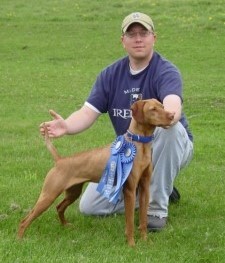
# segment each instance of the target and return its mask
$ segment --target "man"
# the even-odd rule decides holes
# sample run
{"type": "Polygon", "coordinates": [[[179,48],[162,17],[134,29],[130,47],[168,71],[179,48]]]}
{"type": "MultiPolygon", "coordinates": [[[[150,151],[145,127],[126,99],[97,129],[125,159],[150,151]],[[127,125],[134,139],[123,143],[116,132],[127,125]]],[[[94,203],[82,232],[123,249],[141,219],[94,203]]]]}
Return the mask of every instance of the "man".
{"type": "MultiPolygon", "coordinates": [[[[150,188],[150,198],[148,214],[148,227],[149,231],[155,231],[163,229],[166,224],[168,216],[168,207],[170,198],[179,198],[179,194],[173,186],[174,181],[180,170],[189,163],[192,157],[193,150],[192,135],[188,128],[187,122],[182,110],[182,81],[180,73],[176,67],[158,53],[154,51],[154,46],[156,39],[155,29],[152,19],[145,14],[136,12],[129,15],[122,21],[122,34],[121,38],[122,44],[128,55],[122,58],[106,68],[99,74],[90,94],[87,100],[81,109],[73,113],[65,120],[59,115],[53,111],[49,111],[55,120],[45,123],[50,137],[58,137],[68,134],[76,134],[83,131],[91,126],[102,113],[108,113],[117,135],[125,134],[131,119],[130,105],[138,98],[147,99],[154,98],[163,103],[165,110],[175,113],[175,118],[169,127],[163,128],[156,128],[152,145],[153,152],[152,159],[154,168],[150,188]]],[[[123,199],[115,205],[110,203],[96,191],[97,184],[93,183],[89,183],[80,201],[80,211],[89,215],[105,215],[124,211],[124,204],[123,199]]],[[[43,124],[41,124],[40,129],[41,134],[44,134],[43,124]]]]}

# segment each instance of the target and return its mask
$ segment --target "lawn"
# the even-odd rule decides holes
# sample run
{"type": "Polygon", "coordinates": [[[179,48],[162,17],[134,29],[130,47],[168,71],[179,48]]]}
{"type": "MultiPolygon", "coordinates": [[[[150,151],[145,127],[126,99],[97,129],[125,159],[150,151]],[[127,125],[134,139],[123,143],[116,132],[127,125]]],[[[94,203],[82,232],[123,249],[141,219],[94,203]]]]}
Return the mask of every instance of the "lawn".
{"type": "MultiPolygon", "coordinates": [[[[224,160],[225,152],[225,121],[224,117],[225,109],[225,57],[224,53],[225,39],[225,15],[223,0],[153,0],[97,1],[77,0],[50,1],[1,0],[0,17],[0,117],[1,123],[0,152],[0,261],[5,262],[116,262],[150,262],[154,263],[169,262],[203,262],[224,262],[225,254],[224,206],[225,200],[224,178],[225,168],[224,160]],[[19,242],[16,237],[19,221],[33,205],[38,196],[46,173],[53,164],[52,158],[46,149],[38,129],[40,123],[50,119],[48,110],[53,109],[65,117],[83,105],[98,74],[103,68],[125,54],[120,42],[120,28],[122,19],[131,12],[137,10],[150,14],[154,20],[158,38],[155,49],[180,68],[184,82],[184,110],[188,118],[195,140],[195,156],[190,166],[182,171],[176,182],[182,198],[178,204],[170,206],[168,227],[162,232],[148,235],[148,242],[140,241],[138,231],[136,233],[137,244],[135,249],[129,248],[125,242],[124,231],[124,214],[101,218],[97,217],[86,217],[79,213],[77,202],[69,208],[66,214],[73,226],[65,229],[59,225],[54,206],[34,222],[28,230],[23,241],[19,242]]],[[[115,136],[109,118],[104,114],[93,127],[81,134],[58,139],[53,142],[61,154],[68,155],[76,151],[93,148],[111,142],[115,136]]],[[[136,214],[136,226],[139,220],[136,214]]]]}

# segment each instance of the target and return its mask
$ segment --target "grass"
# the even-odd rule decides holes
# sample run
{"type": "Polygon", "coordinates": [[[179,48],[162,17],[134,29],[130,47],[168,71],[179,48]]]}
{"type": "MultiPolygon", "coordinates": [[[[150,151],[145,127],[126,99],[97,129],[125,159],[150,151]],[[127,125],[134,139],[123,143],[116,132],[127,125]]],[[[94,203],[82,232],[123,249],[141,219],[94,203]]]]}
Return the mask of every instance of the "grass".
{"type": "MultiPolygon", "coordinates": [[[[0,12],[0,90],[1,94],[0,113],[1,118],[0,157],[0,258],[2,262],[167,262],[223,262],[225,255],[224,204],[225,200],[224,179],[225,168],[224,163],[225,149],[224,120],[223,116],[225,108],[224,72],[225,16],[222,0],[204,0],[198,1],[188,0],[132,1],[92,1],[80,0],[48,1],[2,0],[0,12]],[[23,242],[18,242],[16,238],[18,223],[35,201],[40,191],[45,174],[52,165],[52,160],[39,135],[38,127],[41,122],[49,119],[48,111],[51,107],[65,117],[83,104],[98,73],[103,68],[125,54],[120,43],[120,26],[123,16],[135,10],[139,10],[151,14],[157,28],[158,38],[156,49],[180,68],[184,81],[184,109],[195,137],[195,156],[190,166],[181,172],[176,184],[181,193],[182,198],[179,204],[170,206],[169,222],[165,231],[157,234],[150,234],[147,242],[141,242],[136,231],[137,246],[134,250],[127,247],[124,236],[124,215],[118,215],[104,218],[92,217],[85,217],[79,213],[77,204],[70,207],[66,215],[73,224],[72,228],[61,228],[53,206],[28,229],[23,242]]],[[[54,142],[61,153],[67,155],[77,151],[95,147],[112,141],[114,134],[107,116],[102,116],[92,128],[77,136],[60,138],[54,142]]]]}

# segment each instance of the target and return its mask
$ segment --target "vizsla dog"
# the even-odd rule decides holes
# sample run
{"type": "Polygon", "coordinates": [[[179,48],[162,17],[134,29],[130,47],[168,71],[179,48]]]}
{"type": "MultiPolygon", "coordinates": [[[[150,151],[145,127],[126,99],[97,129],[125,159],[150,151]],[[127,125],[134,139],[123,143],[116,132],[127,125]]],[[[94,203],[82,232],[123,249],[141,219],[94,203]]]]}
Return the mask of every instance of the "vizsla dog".
{"type": "MultiPolygon", "coordinates": [[[[147,236],[147,212],[149,200],[149,188],[152,170],[151,157],[151,142],[141,142],[136,138],[141,138],[148,137],[152,135],[156,126],[166,127],[171,124],[175,114],[165,111],[161,103],[154,99],[149,100],[141,100],[136,102],[131,106],[132,118],[128,133],[124,135],[126,140],[132,140],[128,134],[134,134],[133,142],[136,147],[136,156],[135,156],[132,169],[124,185],[123,189],[125,204],[125,233],[129,246],[135,246],[134,235],[134,217],[136,194],[137,188],[139,192],[139,227],[141,238],[146,240],[147,236]]],[[[18,231],[18,237],[22,238],[27,227],[39,216],[50,207],[57,197],[65,191],[65,199],[56,207],[61,224],[65,225],[68,223],[64,217],[64,213],[67,207],[73,203],[81,194],[84,183],[89,182],[99,182],[107,162],[110,157],[110,145],[100,148],[76,154],[70,157],[60,157],[46,134],[45,138],[47,147],[55,159],[55,165],[48,173],[45,179],[41,193],[34,207],[20,223],[18,231]]]]}

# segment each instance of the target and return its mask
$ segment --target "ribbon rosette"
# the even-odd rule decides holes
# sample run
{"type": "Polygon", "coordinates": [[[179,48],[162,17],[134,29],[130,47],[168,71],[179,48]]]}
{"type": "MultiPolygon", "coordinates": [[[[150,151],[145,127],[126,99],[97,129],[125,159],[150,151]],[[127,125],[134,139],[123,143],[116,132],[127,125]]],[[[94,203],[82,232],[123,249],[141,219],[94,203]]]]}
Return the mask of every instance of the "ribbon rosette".
{"type": "Polygon", "coordinates": [[[111,202],[115,204],[119,201],[121,196],[122,188],[125,182],[131,171],[133,165],[133,161],[136,154],[136,148],[134,144],[125,140],[124,136],[118,136],[116,140],[112,143],[111,150],[111,155],[108,161],[104,171],[101,179],[97,187],[97,191],[111,202]]]}

